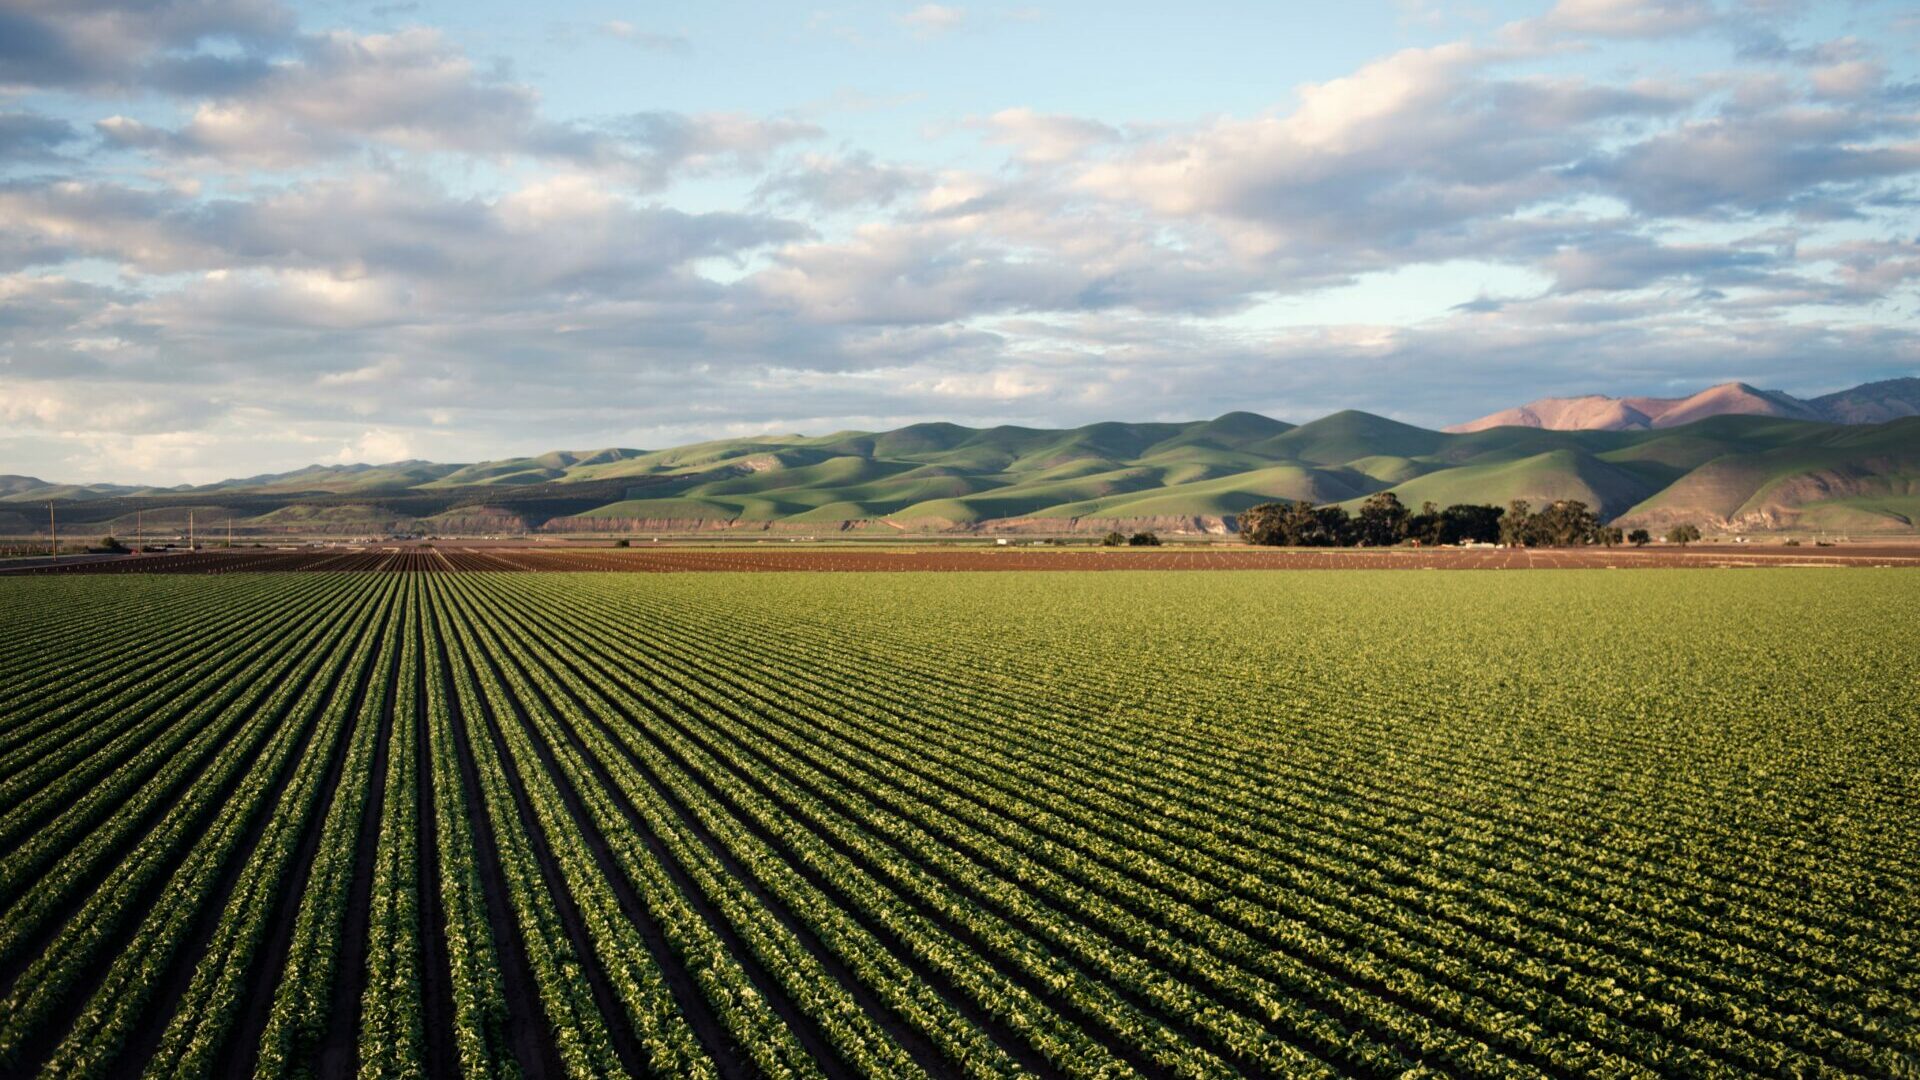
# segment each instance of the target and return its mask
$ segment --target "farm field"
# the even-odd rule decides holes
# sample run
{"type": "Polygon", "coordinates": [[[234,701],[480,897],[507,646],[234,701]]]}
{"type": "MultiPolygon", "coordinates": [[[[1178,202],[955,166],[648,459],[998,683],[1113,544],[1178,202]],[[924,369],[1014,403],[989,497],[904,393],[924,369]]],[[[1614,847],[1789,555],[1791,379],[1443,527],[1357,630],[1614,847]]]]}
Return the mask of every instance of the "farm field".
{"type": "MultiPolygon", "coordinates": [[[[1920,577],[1902,570],[1481,574],[1170,571],[1124,574],[440,573],[449,553],[403,552],[428,563],[336,566],[362,573],[65,573],[7,576],[0,590],[0,1075],[511,1076],[1913,1076],[1920,1070],[1920,577]]],[[[1037,559],[1224,557],[1241,553],[1034,554],[1037,559]]],[[[670,553],[601,551],[542,558],[636,560],[670,553]]]]}
{"type": "Polygon", "coordinates": [[[382,545],[316,550],[215,549],[113,558],[71,559],[52,565],[40,559],[0,574],[215,574],[245,572],[717,572],[872,572],[1186,570],[1481,570],[1805,567],[1920,567],[1920,545],[1881,544],[1826,547],[1723,545],[1636,547],[1498,548],[1277,548],[1236,545],[1151,548],[920,547],[910,546],[820,547],[780,544],[703,547],[668,544],[631,549],[452,545],[382,545]]]}

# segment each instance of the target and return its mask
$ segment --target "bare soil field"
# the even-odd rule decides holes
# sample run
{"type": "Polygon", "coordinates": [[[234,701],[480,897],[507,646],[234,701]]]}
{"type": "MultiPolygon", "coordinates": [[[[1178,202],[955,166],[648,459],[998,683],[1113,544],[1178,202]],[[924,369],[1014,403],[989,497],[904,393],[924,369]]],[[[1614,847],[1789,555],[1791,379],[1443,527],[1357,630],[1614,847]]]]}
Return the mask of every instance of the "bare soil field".
{"type": "Polygon", "coordinates": [[[1274,549],[963,549],[895,548],[780,550],[742,548],[572,549],[452,545],[435,547],[389,546],[323,551],[213,551],[143,555],[114,560],[27,566],[0,573],[37,574],[430,571],[477,572],[876,572],[899,571],[1328,570],[1350,569],[1477,570],[1786,567],[1920,567],[1920,545],[1886,545],[1822,548],[1695,546],[1686,548],[1274,549]]]}

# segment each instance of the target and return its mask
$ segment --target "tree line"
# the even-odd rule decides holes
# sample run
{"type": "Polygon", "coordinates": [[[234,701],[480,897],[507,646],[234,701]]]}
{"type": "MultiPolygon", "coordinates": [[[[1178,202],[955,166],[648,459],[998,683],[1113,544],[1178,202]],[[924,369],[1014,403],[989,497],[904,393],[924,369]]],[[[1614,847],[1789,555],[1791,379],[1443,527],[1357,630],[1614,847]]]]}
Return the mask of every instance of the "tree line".
{"type": "MultiPolygon", "coordinates": [[[[1475,504],[1455,504],[1442,508],[1428,501],[1416,512],[1406,506],[1390,491],[1370,495],[1355,514],[1335,505],[1318,505],[1308,500],[1257,505],[1238,515],[1242,539],[1254,545],[1315,547],[1386,546],[1412,542],[1424,546],[1446,546],[1474,542],[1528,547],[1633,544],[1644,545],[1652,539],[1644,528],[1630,532],[1602,523],[1587,504],[1579,500],[1558,500],[1536,511],[1528,500],[1515,500],[1506,507],[1475,504]]],[[[1668,532],[1668,541],[1683,544],[1700,539],[1698,527],[1680,524],[1668,532]]]]}

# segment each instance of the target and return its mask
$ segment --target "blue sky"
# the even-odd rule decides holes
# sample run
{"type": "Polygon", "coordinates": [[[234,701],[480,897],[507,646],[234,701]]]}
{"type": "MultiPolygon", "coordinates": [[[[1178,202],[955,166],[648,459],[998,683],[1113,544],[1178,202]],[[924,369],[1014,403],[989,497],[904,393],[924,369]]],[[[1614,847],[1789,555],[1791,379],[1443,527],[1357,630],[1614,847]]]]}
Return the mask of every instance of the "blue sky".
{"type": "Polygon", "coordinates": [[[1246,408],[1297,421],[1351,406],[1437,427],[1547,394],[1688,392],[1733,378],[1807,395],[1920,371],[1920,20],[1900,4],[1727,0],[1571,0],[1537,3],[783,5],[223,0],[8,0],[0,5],[0,470],[67,480],[200,481],[324,462],[481,458],[606,445],[653,447],[741,433],[889,427],[920,420],[1063,425],[1107,419],[1190,419],[1246,408]]]}

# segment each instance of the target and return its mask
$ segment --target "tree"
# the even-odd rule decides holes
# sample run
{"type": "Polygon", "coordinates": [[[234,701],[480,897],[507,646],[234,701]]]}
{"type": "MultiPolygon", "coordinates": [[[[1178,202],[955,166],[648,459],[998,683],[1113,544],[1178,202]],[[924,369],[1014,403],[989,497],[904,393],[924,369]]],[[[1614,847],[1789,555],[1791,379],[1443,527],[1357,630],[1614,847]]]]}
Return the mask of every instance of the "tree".
{"type": "Polygon", "coordinates": [[[617,548],[628,548],[632,545],[630,539],[625,538],[622,538],[615,540],[613,546],[617,548]]]}
{"type": "Polygon", "coordinates": [[[1256,505],[1240,513],[1237,517],[1237,525],[1243,541],[1253,545],[1276,546],[1282,543],[1279,522],[1285,511],[1285,505],[1277,502],[1256,505]]]}
{"type": "Polygon", "coordinates": [[[1534,546],[1538,543],[1530,503],[1523,499],[1516,499],[1510,503],[1500,523],[1500,543],[1510,546],[1534,546]]]}
{"type": "Polygon", "coordinates": [[[1117,531],[1109,531],[1103,538],[1101,542],[1102,546],[1111,547],[1123,546],[1128,542],[1125,536],[1117,531]]]}
{"type": "Polygon", "coordinates": [[[1319,507],[1306,499],[1291,504],[1271,503],[1258,505],[1242,513],[1239,518],[1242,536],[1248,543],[1271,546],[1306,546],[1313,547],[1340,546],[1352,543],[1353,533],[1351,519],[1345,510],[1336,506],[1319,507]]]}
{"type": "Polygon", "coordinates": [[[1645,528],[1636,528],[1627,534],[1626,540],[1637,547],[1645,547],[1651,540],[1651,534],[1645,528]]]}
{"type": "Polygon", "coordinates": [[[1295,546],[1318,547],[1346,546],[1352,542],[1352,521],[1346,511],[1338,506],[1317,506],[1309,500],[1299,500],[1292,505],[1285,519],[1285,528],[1288,534],[1288,544],[1295,546]]]}
{"type": "Polygon", "coordinates": [[[1353,534],[1358,543],[1364,546],[1382,547],[1395,545],[1406,537],[1409,518],[1409,511],[1392,492],[1384,491],[1369,496],[1363,503],[1358,514],[1353,519],[1353,534]]]}
{"type": "Polygon", "coordinates": [[[1419,511],[1408,516],[1402,530],[1404,538],[1422,545],[1434,546],[1445,542],[1443,514],[1434,502],[1424,501],[1419,511]]]}
{"type": "Polygon", "coordinates": [[[1616,546],[1624,540],[1623,530],[1616,526],[1600,526],[1595,531],[1595,541],[1609,548],[1616,546]]]}
{"type": "Polygon", "coordinates": [[[1674,525],[1667,531],[1666,538],[1668,542],[1685,546],[1689,543],[1699,541],[1702,537],[1701,531],[1695,525],[1688,523],[1674,525]]]}
{"type": "Polygon", "coordinates": [[[1448,507],[1438,515],[1437,534],[1432,542],[1442,544],[1457,544],[1465,542],[1495,543],[1501,539],[1501,523],[1506,511],[1497,506],[1470,504],[1455,504],[1448,507]]]}
{"type": "Polygon", "coordinates": [[[1161,546],[1161,541],[1156,534],[1150,531],[1137,532],[1127,539],[1127,545],[1136,547],[1149,546],[1161,546]]]}
{"type": "Polygon", "coordinates": [[[1574,546],[1592,542],[1599,526],[1595,516],[1584,502],[1579,500],[1557,500],[1533,518],[1532,526],[1538,542],[1550,546],[1574,546]]]}

